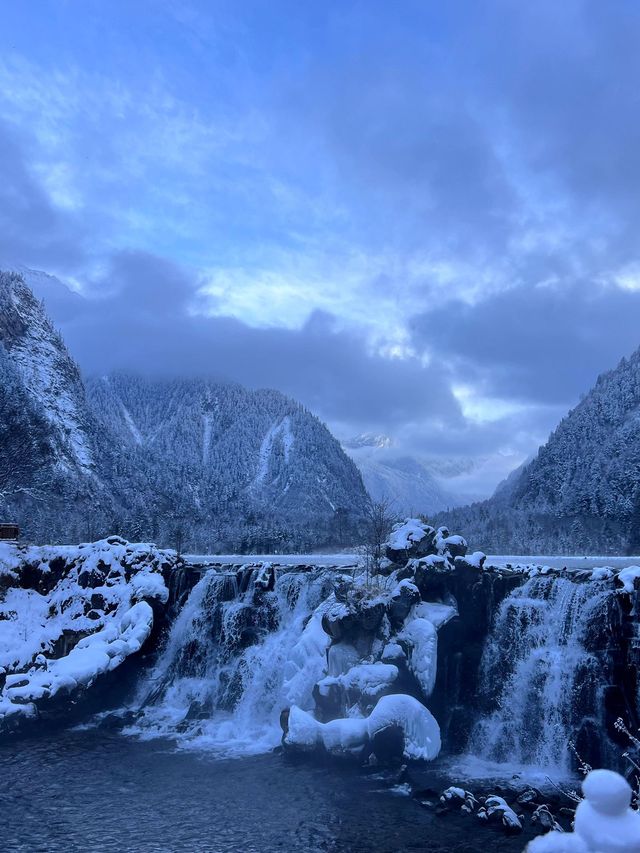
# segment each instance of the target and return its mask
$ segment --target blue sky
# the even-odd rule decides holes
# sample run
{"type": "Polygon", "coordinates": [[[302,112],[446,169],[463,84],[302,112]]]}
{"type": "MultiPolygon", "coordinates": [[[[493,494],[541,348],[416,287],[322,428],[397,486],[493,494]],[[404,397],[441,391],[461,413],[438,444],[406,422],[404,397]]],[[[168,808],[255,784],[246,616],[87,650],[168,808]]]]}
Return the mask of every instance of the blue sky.
{"type": "Polygon", "coordinates": [[[476,460],[475,487],[488,492],[507,471],[529,455],[601,372],[640,345],[640,192],[640,8],[632,2],[366,2],[112,2],[32,2],[3,4],[0,13],[0,258],[4,264],[46,270],[81,295],[44,287],[47,305],[75,357],[88,373],[120,368],[179,374],[206,373],[284,390],[313,408],[342,438],[363,431],[388,432],[402,451],[476,460]]]}

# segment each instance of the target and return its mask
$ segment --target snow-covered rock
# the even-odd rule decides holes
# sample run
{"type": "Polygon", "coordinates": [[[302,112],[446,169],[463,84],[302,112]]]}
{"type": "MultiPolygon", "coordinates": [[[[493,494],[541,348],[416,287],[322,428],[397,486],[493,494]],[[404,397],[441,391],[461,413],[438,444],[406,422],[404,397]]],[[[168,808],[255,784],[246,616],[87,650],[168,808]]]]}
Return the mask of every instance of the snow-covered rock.
{"type": "Polygon", "coordinates": [[[383,696],[368,717],[332,720],[326,723],[319,722],[309,713],[296,706],[290,708],[283,740],[285,746],[306,751],[321,747],[331,754],[346,755],[361,751],[364,746],[383,731],[396,726],[403,734],[402,754],[406,759],[423,760],[433,760],[439,753],[441,746],[440,731],[437,723],[429,711],[415,698],[402,694],[383,696]]]}
{"type": "Polygon", "coordinates": [[[4,580],[0,594],[0,666],[5,676],[0,695],[0,728],[4,717],[35,716],[39,702],[91,686],[97,677],[116,668],[128,656],[140,650],[152,632],[155,609],[161,609],[167,602],[169,594],[162,573],[175,565],[177,558],[173,552],[164,552],[148,544],[130,544],[115,536],[106,540],[75,546],[32,546],[0,545],[0,574],[4,580]]]}
{"type": "Polygon", "coordinates": [[[433,527],[419,519],[409,518],[402,522],[395,524],[386,544],[386,556],[393,564],[402,565],[410,558],[418,558],[435,552],[434,544],[436,533],[433,527]]]}

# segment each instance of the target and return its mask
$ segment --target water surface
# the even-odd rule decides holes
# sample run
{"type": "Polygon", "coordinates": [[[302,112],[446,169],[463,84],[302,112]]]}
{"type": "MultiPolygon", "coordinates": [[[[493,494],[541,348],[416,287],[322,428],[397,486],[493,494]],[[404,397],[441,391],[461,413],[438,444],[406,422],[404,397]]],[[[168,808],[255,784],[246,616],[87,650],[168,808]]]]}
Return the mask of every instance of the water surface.
{"type": "Polygon", "coordinates": [[[474,817],[451,814],[442,818],[410,797],[394,791],[393,780],[365,776],[354,767],[320,766],[306,762],[292,762],[278,753],[230,760],[177,749],[168,741],[140,741],[98,728],[63,732],[0,744],[0,835],[3,851],[45,851],[49,853],[78,853],[138,851],[153,853],[175,853],[179,851],[209,851],[213,853],[275,853],[283,850],[304,853],[406,853],[416,851],[472,853],[522,850],[528,835],[507,839],[501,832],[478,824],[474,817]]]}

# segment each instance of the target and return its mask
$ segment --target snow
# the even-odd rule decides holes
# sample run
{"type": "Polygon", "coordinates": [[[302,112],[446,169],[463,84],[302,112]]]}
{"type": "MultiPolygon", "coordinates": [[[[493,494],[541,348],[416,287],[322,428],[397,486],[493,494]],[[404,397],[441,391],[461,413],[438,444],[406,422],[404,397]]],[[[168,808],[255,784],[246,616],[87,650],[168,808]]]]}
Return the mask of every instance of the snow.
{"type": "Polygon", "coordinates": [[[430,621],[436,629],[439,629],[453,618],[459,614],[454,606],[436,602],[421,602],[415,606],[412,612],[415,617],[430,621]]]}
{"type": "Polygon", "coordinates": [[[208,466],[211,446],[212,424],[212,418],[211,414],[204,413],[203,416],[203,435],[202,458],[202,463],[203,467],[208,466]]]}
{"type": "Polygon", "coordinates": [[[143,444],[143,438],[141,433],[134,421],[128,409],[121,403],[122,412],[125,422],[131,433],[136,444],[140,446],[143,444]]]}
{"type": "Polygon", "coordinates": [[[412,760],[433,760],[440,753],[441,743],[439,726],[435,719],[425,706],[413,697],[402,694],[383,696],[369,715],[368,722],[369,737],[373,737],[377,732],[393,724],[401,725],[405,735],[404,756],[412,760]]]}
{"type": "Polygon", "coordinates": [[[368,718],[353,718],[334,720],[328,723],[320,723],[309,713],[296,706],[290,707],[287,733],[285,737],[286,744],[304,749],[311,749],[321,745],[329,752],[340,754],[358,750],[377,733],[392,725],[399,725],[405,734],[404,757],[413,760],[432,760],[438,755],[441,745],[439,727],[432,715],[418,700],[403,694],[381,697],[368,718]]]}
{"type": "Polygon", "coordinates": [[[618,581],[622,584],[625,592],[630,593],[634,592],[634,583],[636,579],[640,578],[640,567],[636,566],[625,568],[620,571],[617,576],[618,581]]]}
{"type": "Polygon", "coordinates": [[[64,691],[68,692],[80,686],[89,687],[99,675],[114,669],[129,655],[139,650],[150,634],[153,623],[153,612],[148,602],[140,601],[122,615],[113,619],[101,630],[83,639],[64,657],[49,661],[46,668],[29,670],[26,674],[18,673],[7,677],[1,699],[11,703],[23,704],[50,697],[64,691]]]}
{"type": "Polygon", "coordinates": [[[582,784],[584,799],[576,809],[573,834],[554,831],[529,843],[527,853],[640,853],[640,814],[630,808],[632,791],[625,779],[615,772],[601,769],[591,771],[586,777],[582,784]]]}
{"type": "Polygon", "coordinates": [[[33,714],[32,702],[90,684],[97,676],[118,666],[127,656],[140,649],[152,629],[153,612],[147,600],[168,601],[168,591],[161,572],[162,565],[176,557],[146,544],[132,545],[114,537],[107,540],[76,546],[32,546],[0,545],[0,572],[10,578],[10,585],[0,597],[0,665],[8,674],[0,699],[0,717],[16,713],[33,714]],[[37,575],[31,584],[42,590],[21,588],[17,585],[26,566],[37,575]]]}
{"type": "Polygon", "coordinates": [[[458,559],[463,559],[469,564],[476,568],[481,569],[485,560],[486,560],[486,556],[483,552],[479,551],[475,551],[474,553],[468,554],[463,558],[455,558],[458,559]]]}
{"type": "Polygon", "coordinates": [[[402,632],[398,635],[398,639],[405,642],[409,645],[408,660],[409,668],[418,682],[425,696],[429,697],[434,688],[437,671],[437,629],[429,619],[421,618],[415,618],[406,624],[402,632]]]}
{"type": "Polygon", "coordinates": [[[259,453],[258,462],[258,469],[254,481],[254,486],[258,486],[264,483],[267,477],[269,468],[269,464],[273,450],[274,443],[279,437],[282,442],[285,464],[289,465],[290,454],[294,444],[294,437],[291,428],[290,416],[285,416],[281,421],[272,425],[267,432],[263,439],[259,453]]]}
{"type": "Polygon", "coordinates": [[[387,544],[390,549],[395,550],[406,550],[410,548],[412,544],[421,541],[427,534],[430,528],[423,522],[419,519],[408,519],[401,523],[394,525],[387,544]]]}
{"type": "Polygon", "coordinates": [[[595,581],[602,580],[607,580],[611,579],[615,575],[612,569],[605,567],[600,567],[592,570],[591,575],[591,579],[595,581]]]}
{"type": "Polygon", "coordinates": [[[334,685],[339,685],[348,690],[356,690],[364,696],[375,696],[392,684],[398,678],[398,668],[394,665],[381,663],[355,665],[344,674],[337,677],[328,677],[317,683],[321,695],[328,696],[329,688],[334,685]]]}
{"type": "Polygon", "coordinates": [[[405,654],[401,646],[397,642],[393,641],[386,644],[384,647],[381,657],[383,661],[388,661],[399,660],[405,658],[405,654]]]}

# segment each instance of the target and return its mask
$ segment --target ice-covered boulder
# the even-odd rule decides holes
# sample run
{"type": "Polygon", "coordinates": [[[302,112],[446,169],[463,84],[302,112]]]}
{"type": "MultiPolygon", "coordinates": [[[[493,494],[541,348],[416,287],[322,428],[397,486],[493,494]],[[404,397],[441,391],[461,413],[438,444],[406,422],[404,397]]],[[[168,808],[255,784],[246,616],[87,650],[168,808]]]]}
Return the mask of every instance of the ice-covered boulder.
{"type": "Polygon", "coordinates": [[[117,536],[96,542],[73,546],[30,546],[0,545],[0,571],[4,579],[0,602],[0,731],[7,722],[35,716],[55,700],[76,699],[78,692],[89,688],[98,677],[116,668],[129,656],[140,650],[152,633],[155,616],[163,611],[169,596],[163,574],[175,566],[177,558],[174,552],[161,551],[151,544],[129,544],[117,536]]]}
{"type": "Polygon", "coordinates": [[[282,719],[284,747],[298,751],[314,751],[320,749],[334,755],[360,755],[371,742],[387,731],[402,732],[402,737],[399,742],[397,758],[431,761],[438,756],[441,746],[440,731],[436,721],[426,707],[413,697],[402,694],[383,696],[368,717],[339,719],[324,723],[318,721],[309,713],[296,706],[292,706],[282,719]]]}
{"type": "Polygon", "coordinates": [[[564,833],[553,831],[531,842],[527,848],[528,853],[640,853],[640,814],[630,807],[632,792],[630,786],[622,776],[609,770],[600,769],[589,772],[582,785],[584,798],[576,810],[573,833],[564,833]]]}

